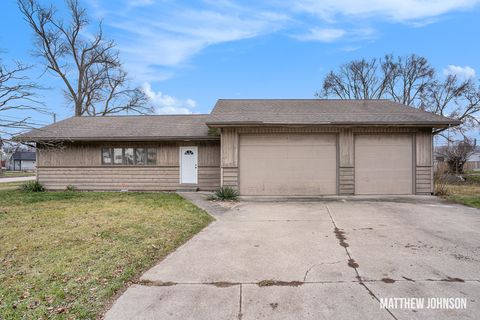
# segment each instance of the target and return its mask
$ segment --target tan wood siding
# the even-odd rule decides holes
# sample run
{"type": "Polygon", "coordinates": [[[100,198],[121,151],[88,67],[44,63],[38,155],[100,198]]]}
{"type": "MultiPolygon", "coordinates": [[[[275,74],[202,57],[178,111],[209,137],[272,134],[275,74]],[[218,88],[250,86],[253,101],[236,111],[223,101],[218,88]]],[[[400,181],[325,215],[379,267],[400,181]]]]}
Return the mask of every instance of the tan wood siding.
{"type": "Polygon", "coordinates": [[[200,166],[213,166],[220,167],[220,147],[219,143],[214,143],[216,144],[211,143],[213,144],[199,144],[199,147],[198,151],[199,155],[198,164],[200,166]]]}
{"type": "Polygon", "coordinates": [[[155,143],[103,142],[87,143],[67,143],[60,149],[38,149],[38,158],[39,164],[37,170],[38,180],[49,189],[59,190],[64,189],[68,185],[72,185],[81,190],[159,190],[172,191],[181,187],[179,181],[180,177],[179,168],[179,146],[198,146],[199,154],[198,165],[198,187],[202,190],[216,190],[220,185],[220,149],[219,142],[187,142],[155,143]],[[121,147],[144,146],[157,148],[157,166],[118,166],[101,164],[101,147],[121,147]]]}
{"type": "Polygon", "coordinates": [[[336,133],[340,129],[333,127],[242,127],[237,129],[239,134],[260,134],[281,133],[336,133]]]}
{"type": "MultiPolygon", "coordinates": [[[[179,180],[179,167],[160,167],[156,166],[140,167],[130,167],[122,166],[120,167],[38,167],[37,172],[38,179],[47,189],[56,190],[64,190],[66,186],[71,185],[80,190],[118,190],[127,189],[133,191],[173,191],[181,187],[179,180]]],[[[220,167],[199,167],[198,176],[198,186],[200,190],[214,190],[218,188],[220,184],[220,167]]]]}
{"type": "Polygon", "coordinates": [[[419,131],[419,128],[411,127],[393,127],[377,126],[361,127],[355,126],[333,127],[309,126],[291,126],[287,127],[250,127],[228,128],[222,130],[236,130],[240,134],[252,134],[275,133],[336,133],[346,129],[351,130],[355,133],[413,133],[419,131]]]}
{"type": "Polygon", "coordinates": [[[354,133],[361,134],[367,134],[386,133],[414,133],[418,131],[419,130],[418,128],[410,127],[378,127],[372,126],[370,127],[353,127],[352,129],[354,133]]]}
{"type": "Polygon", "coordinates": [[[415,149],[416,155],[415,186],[416,194],[430,195],[433,191],[433,160],[432,156],[433,148],[433,136],[431,130],[426,131],[420,131],[415,134],[416,145],[415,149]]]}
{"type": "Polygon", "coordinates": [[[235,189],[238,189],[238,182],[239,184],[238,177],[238,168],[230,167],[225,167],[227,168],[222,168],[222,186],[229,187],[231,187],[235,189]]]}
{"type": "Polygon", "coordinates": [[[432,135],[431,131],[422,131],[416,133],[416,166],[432,166],[432,135]]]}
{"type": "Polygon", "coordinates": [[[339,194],[342,195],[353,195],[354,193],[355,178],[354,175],[354,167],[340,167],[339,170],[339,194]]]}
{"type": "Polygon", "coordinates": [[[339,167],[354,167],[354,137],[353,130],[349,129],[341,129],[339,133],[339,167]]]}
{"type": "Polygon", "coordinates": [[[101,165],[101,150],[98,144],[91,143],[87,144],[73,143],[66,143],[59,148],[38,148],[38,156],[37,163],[39,167],[44,166],[94,166],[101,165]]]}
{"type": "Polygon", "coordinates": [[[157,164],[161,166],[169,166],[174,167],[179,166],[179,145],[175,144],[163,144],[157,146],[157,164]]]}
{"type": "Polygon", "coordinates": [[[224,128],[221,132],[221,167],[238,167],[238,139],[239,141],[237,130],[233,128],[224,128]]]}
{"type": "Polygon", "coordinates": [[[38,149],[38,166],[102,166],[101,161],[101,151],[102,147],[131,147],[140,146],[153,147],[157,148],[157,166],[179,166],[179,146],[198,146],[199,150],[199,158],[198,160],[199,166],[219,166],[219,162],[220,146],[219,142],[176,142],[154,143],[148,142],[144,143],[140,142],[126,142],[122,143],[118,142],[97,142],[93,143],[65,143],[61,148],[55,149],[38,149]]]}
{"type": "Polygon", "coordinates": [[[416,169],[416,185],[415,183],[416,190],[416,194],[420,194],[427,195],[431,194],[433,191],[433,174],[432,167],[430,166],[420,167],[422,166],[417,166],[416,169]]]}

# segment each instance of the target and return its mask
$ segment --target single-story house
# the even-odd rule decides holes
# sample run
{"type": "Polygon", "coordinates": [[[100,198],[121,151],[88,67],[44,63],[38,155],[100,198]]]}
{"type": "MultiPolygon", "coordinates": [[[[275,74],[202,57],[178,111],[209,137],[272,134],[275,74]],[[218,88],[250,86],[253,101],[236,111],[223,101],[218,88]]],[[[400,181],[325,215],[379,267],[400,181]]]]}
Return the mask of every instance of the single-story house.
{"type": "Polygon", "coordinates": [[[441,128],[458,125],[458,121],[385,100],[259,99],[220,99],[209,115],[154,115],[90,117],[73,117],[20,136],[20,140],[37,142],[37,179],[49,189],[63,189],[70,184],[81,190],[170,190],[185,189],[214,190],[223,185],[238,189],[241,195],[272,196],[293,196],[389,194],[393,195],[412,194],[431,194],[433,190],[432,165],[432,128],[441,128]],[[59,148],[48,147],[46,142],[62,142],[59,148]]]}
{"type": "Polygon", "coordinates": [[[9,170],[14,171],[34,171],[36,167],[36,152],[34,151],[17,151],[12,154],[12,155],[9,160],[9,170]]]}

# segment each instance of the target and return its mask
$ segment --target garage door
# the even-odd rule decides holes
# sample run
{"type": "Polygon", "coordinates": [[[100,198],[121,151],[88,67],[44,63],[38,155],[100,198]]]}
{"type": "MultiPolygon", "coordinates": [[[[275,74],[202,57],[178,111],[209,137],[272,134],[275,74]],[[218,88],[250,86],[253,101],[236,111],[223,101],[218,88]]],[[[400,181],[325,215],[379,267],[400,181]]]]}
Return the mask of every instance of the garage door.
{"type": "Polygon", "coordinates": [[[328,195],[336,193],[336,136],[328,134],[267,134],[263,135],[240,135],[239,167],[240,175],[239,179],[241,195],[284,195],[289,196],[328,195]]]}
{"type": "Polygon", "coordinates": [[[408,194],[412,194],[412,182],[413,178],[412,167],[412,135],[357,135],[355,138],[355,194],[390,194],[395,195],[408,194]]]}

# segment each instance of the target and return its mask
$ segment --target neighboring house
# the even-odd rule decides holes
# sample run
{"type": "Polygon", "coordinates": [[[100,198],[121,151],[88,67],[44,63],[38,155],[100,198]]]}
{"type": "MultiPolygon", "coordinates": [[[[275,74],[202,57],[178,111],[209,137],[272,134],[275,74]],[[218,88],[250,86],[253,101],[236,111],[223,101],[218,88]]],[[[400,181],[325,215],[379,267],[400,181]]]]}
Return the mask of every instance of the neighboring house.
{"type": "Polygon", "coordinates": [[[8,159],[7,155],[1,147],[1,139],[0,142],[0,169],[2,170],[6,170],[8,165],[8,159]]]}
{"type": "Polygon", "coordinates": [[[465,170],[480,170],[480,147],[477,147],[475,153],[474,153],[470,156],[465,164],[464,169],[465,170]]]}
{"type": "Polygon", "coordinates": [[[36,152],[32,151],[15,151],[9,160],[9,170],[16,171],[34,171],[36,168],[36,152]]]}
{"type": "MultiPolygon", "coordinates": [[[[480,148],[477,147],[475,152],[471,155],[468,157],[467,161],[464,166],[464,171],[475,170],[480,170],[480,148]]],[[[445,156],[444,154],[438,151],[440,149],[436,148],[435,147],[434,154],[434,164],[435,168],[439,168],[443,165],[444,167],[447,166],[445,156]]]]}
{"type": "Polygon", "coordinates": [[[446,164],[445,159],[445,155],[442,153],[438,151],[438,148],[434,148],[433,155],[434,170],[447,170],[448,165],[446,164]]]}
{"type": "Polygon", "coordinates": [[[184,115],[73,117],[20,136],[19,140],[37,142],[38,158],[37,177],[48,189],[64,189],[68,184],[82,190],[173,190],[189,188],[204,190],[214,190],[221,186],[230,186],[239,190],[241,195],[272,196],[297,196],[375,194],[429,194],[433,191],[432,170],[432,129],[458,125],[458,121],[385,100],[323,100],[319,99],[297,100],[262,99],[242,100],[220,99],[210,115],[184,115]],[[63,141],[63,146],[59,150],[42,147],[44,141],[63,141]]]}

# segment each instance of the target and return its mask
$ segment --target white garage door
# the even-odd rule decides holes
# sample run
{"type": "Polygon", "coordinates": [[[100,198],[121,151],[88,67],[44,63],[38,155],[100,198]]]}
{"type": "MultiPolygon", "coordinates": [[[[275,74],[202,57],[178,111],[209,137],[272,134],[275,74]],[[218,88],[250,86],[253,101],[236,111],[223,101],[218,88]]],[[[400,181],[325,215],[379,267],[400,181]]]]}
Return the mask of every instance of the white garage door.
{"type": "Polygon", "coordinates": [[[239,167],[240,175],[239,179],[241,195],[272,195],[276,196],[329,195],[336,193],[336,136],[332,134],[261,134],[257,135],[240,135],[239,167]]]}
{"type": "Polygon", "coordinates": [[[355,138],[355,194],[389,194],[393,195],[412,194],[413,184],[413,166],[412,135],[357,135],[355,138]]]}

